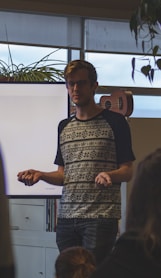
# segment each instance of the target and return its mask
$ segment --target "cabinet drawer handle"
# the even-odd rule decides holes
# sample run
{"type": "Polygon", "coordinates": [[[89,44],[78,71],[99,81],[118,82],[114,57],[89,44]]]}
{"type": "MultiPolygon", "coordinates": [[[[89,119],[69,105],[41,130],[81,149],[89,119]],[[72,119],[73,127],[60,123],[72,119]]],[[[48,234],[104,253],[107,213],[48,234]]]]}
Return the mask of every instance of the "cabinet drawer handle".
{"type": "Polygon", "coordinates": [[[13,230],[20,230],[20,227],[18,226],[11,226],[10,229],[13,230]]]}

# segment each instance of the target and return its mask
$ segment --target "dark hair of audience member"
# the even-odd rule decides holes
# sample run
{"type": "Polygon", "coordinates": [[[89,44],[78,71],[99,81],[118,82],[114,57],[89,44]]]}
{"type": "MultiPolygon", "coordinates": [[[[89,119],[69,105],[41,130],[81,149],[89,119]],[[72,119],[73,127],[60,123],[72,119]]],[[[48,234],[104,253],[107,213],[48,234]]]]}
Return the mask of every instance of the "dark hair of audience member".
{"type": "Polygon", "coordinates": [[[94,256],[91,252],[84,248],[79,246],[77,247],[71,247],[64,250],[59,254],[56,260],[55,265],[55,272],[56,278],[89,278],[92,274],[96,268],[96,264],[94,256]]]}
{"type": "Polygon", "coordinates": [[[161,260],[161,255],[159,256],[161,248],[161,148],[158,148],[153,152],[146,156],[138,165],[136,173],[134,177],[133,184],[130,194],[128,202],[128,206],[126,224],[126,231],[136,231],[139,238],[143,240],[146,253],[152,258],[161,260]]]}

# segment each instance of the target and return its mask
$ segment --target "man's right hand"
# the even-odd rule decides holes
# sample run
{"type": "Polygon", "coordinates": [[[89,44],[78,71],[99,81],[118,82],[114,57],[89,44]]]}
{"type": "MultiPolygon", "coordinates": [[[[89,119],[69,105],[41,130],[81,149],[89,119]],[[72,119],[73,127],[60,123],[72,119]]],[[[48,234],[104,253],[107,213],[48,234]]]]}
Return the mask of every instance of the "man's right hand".
{"type": "Polygon", "coordinates": [[[38,182],[40,179],[42,173],[41,172],[37,170],[29,169],[30,170],[25,170],[20,172],[17,174],[18,180],[18,181],[22,182],[27,186],[31,186],[38,182]]]}

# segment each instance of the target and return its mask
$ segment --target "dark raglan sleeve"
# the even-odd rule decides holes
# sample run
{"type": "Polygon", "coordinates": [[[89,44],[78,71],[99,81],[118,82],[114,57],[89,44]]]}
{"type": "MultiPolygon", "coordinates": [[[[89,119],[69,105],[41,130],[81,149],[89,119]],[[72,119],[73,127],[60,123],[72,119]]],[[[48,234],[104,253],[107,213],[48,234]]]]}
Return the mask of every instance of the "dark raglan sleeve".
{"type": "Polygon", "coordinates": [[[57,134],[58,132],[57,141],[57,149],[56,156],[54,162],[54,164],[61,166],[64,166],[63,156],[62,155],[60,143],[60,135],[63,129],[68,123],[72,118],[72,117],[65,119],[61,121],[60,122],[58,126],[58,129],[57,134]]]}
{"type": "Polygon", "coordinates": [[[61,151],[60,146],[60,134],[62,129],[62,125],[63,121],[61,121],[58,126],[57,137],[57,149],[56,156],[54,162],[54,164],[61,166],[64,166],[64,164],[61,151]]]}
{"type": "Polygon", "coordinates": [[[117,158],[118,164],[120,164],[135,160],[135,156],[133,151],[132,144],[131,133],[129,125],[125,117],[121,114],[115,112],[109,111],[107,111],[108,115],[106,119],[107,119],[113,130],[115,138],[116,148],[117,158]]]}

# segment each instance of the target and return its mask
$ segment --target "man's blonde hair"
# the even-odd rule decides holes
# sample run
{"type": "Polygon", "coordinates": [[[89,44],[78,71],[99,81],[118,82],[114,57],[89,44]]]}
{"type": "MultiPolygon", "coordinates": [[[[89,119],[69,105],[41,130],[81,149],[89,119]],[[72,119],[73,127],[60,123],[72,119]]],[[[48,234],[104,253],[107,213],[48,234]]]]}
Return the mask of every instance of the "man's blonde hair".
{"type": "Polygon", "coordinates": [[[93,85],[96,81],[97,83],[97,73],[95,67],[90,63],[86,61],[82,60],[74,60],[70,62],[69,62],[67,66],[65,67],[64,72],[64,77],[67,82],[68,77],[73,73],[74,73],[79,70],[82,69],[86,69],[88,71],[88,75],[91,85],[93,85]]]}

